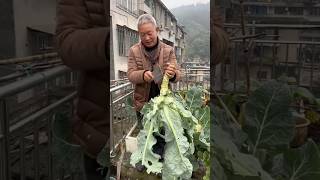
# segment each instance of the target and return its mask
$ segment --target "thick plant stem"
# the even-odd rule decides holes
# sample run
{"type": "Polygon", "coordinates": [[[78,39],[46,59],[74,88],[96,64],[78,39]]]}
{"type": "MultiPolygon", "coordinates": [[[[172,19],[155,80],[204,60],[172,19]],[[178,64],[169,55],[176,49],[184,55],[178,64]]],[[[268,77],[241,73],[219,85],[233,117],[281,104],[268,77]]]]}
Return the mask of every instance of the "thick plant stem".
{"type": "Polygon", "coordinates": [[[168,84],[169,86],[169,77],[165,74],[163,78],[161,86],[160,95],[164,95],[168,93],[167,92],[169,91],[168,84]]]}

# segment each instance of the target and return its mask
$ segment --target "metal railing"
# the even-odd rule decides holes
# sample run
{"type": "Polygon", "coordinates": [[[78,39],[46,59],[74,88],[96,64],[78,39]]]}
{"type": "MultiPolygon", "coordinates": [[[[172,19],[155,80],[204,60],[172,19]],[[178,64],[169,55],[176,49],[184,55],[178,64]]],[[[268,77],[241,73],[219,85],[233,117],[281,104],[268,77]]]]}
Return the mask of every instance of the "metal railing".
{"type": "Polygon", "coordinates": [[[125,137],[129,132],[136,122],[136,117],[134,113],[133,107],[127,102],[128,98],[132,99],[133,93],[133,85],[129,82],[117,86],[110,89],[110,136],[111,134],[110,142],[111,146],[110,157],[112,158],[116,156],[116,150],[119,144],[125,137]]]}
{"type": "Polygon", "coordinates": [[[187,66],[183,69],[181,69],[182,74],[182,78],[181,81],[180,81],[175,84],[173,84],[173,90],[177,91],[184,90],[188,90],[190,87],[195,86],[201,86],[205,89],[209,90],[210,86],[210,67],[198,66],[200,67],[194,66],[187,66]]]}
{"type": "MultiPolygon", "coordinates": [[[[72,102],[76,95],[75,90],[70,90],[70,86],[75,87],[74,73],[70,69],[65,66],[58,66],[51,69],[37,73],[18,81],[5,85],[0,88],[0,173],[0,180],[23,179],[63,179],[68,176],[73,177],[62,169],[57,172],[53,169],[57,168],[52,157],[52,123],[55,119],[55,115],[61,111],[65,106],[72,107],[72,102]],[[43,89],[44,93],[45,98],[40,101],[45,105],[25,113],[25,116],[20,116],[13,121],[15,111],[13,109],[23,103],[37,97],[39,94],[38,89],[43,89]],[[68,91],[61,94],[53,92],[62,87],[69,87],[68,91]],[[30,96],[22,102],[15,101],[18,96],[30,96]],[[34,89],[40,86],[43,88],[34,89]],[[26,93],[25,92],[32,92],[32,89],[34,93],[26,93]]],[[[25,109],[28,110],[40,102],[35,102],[25,109]]]]}

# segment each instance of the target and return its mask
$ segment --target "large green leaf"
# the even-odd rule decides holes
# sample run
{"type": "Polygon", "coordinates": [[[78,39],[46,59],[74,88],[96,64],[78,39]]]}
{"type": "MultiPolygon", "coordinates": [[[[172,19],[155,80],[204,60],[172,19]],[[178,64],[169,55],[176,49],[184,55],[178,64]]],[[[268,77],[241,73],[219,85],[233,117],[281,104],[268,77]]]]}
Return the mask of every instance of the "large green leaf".
{"type": "MultiPolygon", "coordinates": [[[[159,127],[157,121],[159,121],[159,116],[156,112],[158,111],[158,104],[154,104],[153,109],[149,108],[149,106],[147,106],[142,110],[145,111],[147,107],[150,112],[146,114],[144,114],[144,129],[140,131],[137,137],[138,143],[138,150],[134,152],[131,156],[131,159],[130,164],[134,167],[137,163],[142,162],[140,163],[146,167],[147,167],[147,172],[150,173],[161,173],[162,168],[163,164],[159,161],[161,157],[159,156],[161,155],[156,154],[152,151],[152,147],[157,143],[156,139],[153,135],[153,133],[159,133],[159,127]]],[[[159,105],[161,104],[163,99],[156,99],[159,101],[159,105]]]]}
{"type": "Polygon", "coordinates": [[[164,160],[164,166],[162,174],[162,179],[170,179],[173,177],[181,177],[185,179],[189,179],[191,177],[193,168],[192,164],[186,156],[188,151],[190,147],[187,137],[184,136],[184,131],[182,127],[180,114],[167,106],[163,106],[161,117],[162,115],[162,120],[165,124],[165,138],[166,142],[164,160]]]}
{"type": "Polygon", "coordinates": [[[200,110],[198,116],[199,123],[201,124],[202,128],[199,138],[199,140],[208,146],[209,146],[210,138],[210,109],[209,107],[205,107],[200,110]]]}
{"type": "Polygon", "coordinates": [[[319,180],[320,178],[320,155],[319,150],[316,144],[311,140],[309,140],[306,144],[299,148],[295,149],[289,149],[281,156],[280,157],[281,159],[275,162],[283,166],[276,169],[274,169],[276,175],[277,175],[281,178],[291,180],[319,180]]]}
{"type": "Polygon", "coordinates": [[[51,150],[53,154],[54,160],[57,165],[56,168],[61,168],[71,173],[82,174],[84,173],[83,160],[84,162],[84,153],[80,145],[73,144],[70,142],[71,138],[71,124],[69,120],[68,119],[69,117],[66,112],[61,111],[55,115],[55,119],[52,121],[52,125],[53,129],[52,128],[53,140],[53,145],[51,150]]]}
{"type": "Polygon", "coordinates": [[[213,159],[212,163],[211,164],[211,171],[214,172],[210,174],[212,174],[212,179],[217,180],[228,180],[226,174],[224,173],[224,169],[221,165],[217,158],[216,157],[215,155],[212,159],[213,159]]]}
{"type": "Polygon", "coordinates": [[[192,111],[196,109],[201,107],[203,103],[202,100],[203,95],[204,97],[203,89],[196,86],[192,86],[188,91],[186,95],[186,102],[188,109],[188,110],[192,111]]]}
{"type": "Polygon", "coordinates": [[[211,108],[213,112],[212,113],[212,118],[213,116],[211,123],[213,125],[217,125],[222,128],[225,132],[227,132],[228,137],[239,147],[243,144],[248,137],[246,133],[244,132],[236,125],[230,120],[227,117],[226,113],[220,109],[216,106],[215,106],[211,108]]]}
{"type": "Polygon", "coordinates": [[[256,153],[258,148],[265,148],[267,149],[274,148],[277,146],[289,146],[289,143],[293,136],[294,127],[295,123],[292,117],[292,115],[289,109],[289,104],[291,103],[291,99],[289,93],[289,88],[287,85],[274,81],[270,81],[265,84],[260,88],[253,92],[253,94],[249,97],[248,102],[245,109],[246,120],[244,124],[244,130],[248,135],[253,145],[253,154],[256,153]]]}
{"type": "Polygon", "coordinates": [[[193,139],[194,127],[199,121],[194,117],[190,111],[186,110],[184,104],[175,98],[172,93],[168,91],[153,99],[142,108],[141,113],[144,115],[143,120],[143,124],[144,128],[139,133],[137,138],[138,142],[138,150],[131,155],[131,165],[134,165],[140,161],[146,167],[148,173],[162,173],[162,179],[167,179],[169,180],[181,178],[186,179],[190,179],[192,174],[193,166],[188,158],[193,154],[195,149],[193,139]],[[157,142],[154,136],[155,134],[160,135],[160,128],[165,130],[164,138],[166,142],[164,157],[164,162],[160,161],[161,157],[157,154],[153,153],[153,147],[157,142]]]}
{"type": "MultiPolygon", "coordinates": [[[[231,178],[236,179],[236,177],[241,178],[246,178],[268,180],[272,180],[271,176],[263,170],[258,160],[254,156],[247,154],[241,153],[236,146],[229,137],[227,133],[223,131],[219,126],[213,125],[212,130],[214,132],[213,139],[213,143],[215,154],[218,154],[215,156],[226,171],[229,171],[228,179],[231,178]]],[[[222,172],[212,172],[215,174],[218,174],[222,172]]]]}
{"type": "Polygon", "coordinates": [[[307,89],[303,87],[298,87],[294,89],[293,96],[296,98],[300,98],[304,100],[307,100],[310,104],[314,104],[316,103],[316,99],[312,93],[307,89]]]}

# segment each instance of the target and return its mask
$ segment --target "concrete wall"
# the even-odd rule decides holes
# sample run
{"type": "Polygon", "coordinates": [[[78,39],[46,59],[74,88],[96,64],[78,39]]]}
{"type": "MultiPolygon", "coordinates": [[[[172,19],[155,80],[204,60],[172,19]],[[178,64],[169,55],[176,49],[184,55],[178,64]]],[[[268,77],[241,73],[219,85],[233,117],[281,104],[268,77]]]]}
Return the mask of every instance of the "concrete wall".
{"type": "Polygon", "coordinates": [[[14,28],[14,24],[13,22],[14,18],[13,11],[12,0],[1,0],[0,3],[0,59],[10,58],[15,56],[15,43],[14,28]]]}
{"type": "Polygon", "coordinates": [[[27,27],[34,26],[44,26],[51,25],[55,24],[56,8],[56,0],[13,0],[14,14],[15,35],[16,35],[15,43],[16,53],[16,57],[20,57],[27,56],[31,54],[29,47],[27,27]]]}
{"type": "MultiPolygon", "coordinates": [[[[133,30],[137,31],[137,17],[136,17],[129,13],[122,10],[117,7],[117,0],[111,0],[110,8],[110,12],[112,19],[112,34],[113,58],[114,65],[110,68],[114,68],[114,79],[118,79],[119,75],[118,71],[120,70],[126,72],[127,70],[127,61],[128,57],[126,56],[120,56],[119,53],[119,48],[117,30],[117,25],[124,26],[124,25],[133,30]]],[[[140,0],[138,0],[138,6],[142,6],[140,0]]]]}
{"type": "MultiPolygon", "coordinates": [[[[299,41],[299,30],[279,30],[279,34],[280,36],[279,40],[288,41],[299,41]]],[[[297,62],[298,58],[297,59],[298,55],[297,48],[299,47],[296,45],[289,45],[288,48],[288,62],[297,62]]],[[[284,61],[286,60],[286,56],[287,46],[285,45],[281,45],[279,49],[279,57],[278,55],[280,61],[284,61]]]]}

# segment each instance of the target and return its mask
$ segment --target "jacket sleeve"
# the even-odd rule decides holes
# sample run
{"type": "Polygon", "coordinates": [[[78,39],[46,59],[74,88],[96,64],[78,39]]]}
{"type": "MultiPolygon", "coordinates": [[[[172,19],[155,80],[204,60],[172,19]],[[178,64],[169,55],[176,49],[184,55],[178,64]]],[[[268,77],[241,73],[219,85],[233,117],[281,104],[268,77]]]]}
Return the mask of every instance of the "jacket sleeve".
{"type": "Polygon", "coordinates": [[[88,12],[83,0],[59,0],[57,7],[57,22],[56,31],[57,45],[58,51],[62,59],[66,65],[74,69],[79,70],[90,70],[107,68],[107,58],[109,55],[109,38],[110,40],[109,30],[107,26],[94,28],[90,26],[89,16],[88,12]]]}
{"type": "Polygon", "coordinates": [[[129,81],[133,83],[134,84],[140,84],[145,83],[143,77],[145,70],[139,70],[137,66],[136,60],[134,54],[132,50],[132,48],[131,47],[129,51],[128,62],[128,71],[127,69],[128,77],[129,81]]]}
{"type": "Polygon", "coordinates": [[[227,33],[224,30],[223,20],[219,10],[220,9],[216,8],[214,9],[213,20],[213,35],[211,39],[211,52],[213,52],[211,56],[213,61],[213,65],[217,65],[218,64],[226,59],[229,51],[229,37],[227,33]]]}
{"type": "Polygon", "coordinates": [[[176,82],[180,81],[181,77],[181,74],[180,67],[177,63],[176,57],[175,54],[173,47],[170,52],[169,59],[170,64],[174,64],[176,68],[174,80],[171,82],[176,82]]]}

